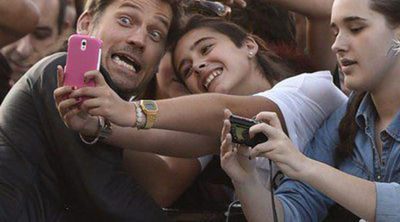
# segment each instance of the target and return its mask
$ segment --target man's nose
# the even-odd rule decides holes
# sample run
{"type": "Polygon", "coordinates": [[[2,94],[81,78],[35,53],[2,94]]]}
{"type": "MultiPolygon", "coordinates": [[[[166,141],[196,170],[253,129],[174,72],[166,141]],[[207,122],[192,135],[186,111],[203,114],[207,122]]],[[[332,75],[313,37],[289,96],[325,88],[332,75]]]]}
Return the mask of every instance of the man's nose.
{"type": "Polygon", "coordinates": [[[18,59],[25,59],[29,57],[32,53],[33,52],[33,48],[31,43],[30,38],[29,36],[26,36],[19,40],[18,40],[16,49],[15,50],[16,53],[18,57],[18,59]]]}
{"type": "Polygon", "coordinates": [[[147,36],[147,32],[145,28],[146,27],[138,27],[138,28],[132,31],[128,39],[128,43],[131,45],[132,45],[142,53],[144,52],[145,48],[146,40],[147,36]]]}

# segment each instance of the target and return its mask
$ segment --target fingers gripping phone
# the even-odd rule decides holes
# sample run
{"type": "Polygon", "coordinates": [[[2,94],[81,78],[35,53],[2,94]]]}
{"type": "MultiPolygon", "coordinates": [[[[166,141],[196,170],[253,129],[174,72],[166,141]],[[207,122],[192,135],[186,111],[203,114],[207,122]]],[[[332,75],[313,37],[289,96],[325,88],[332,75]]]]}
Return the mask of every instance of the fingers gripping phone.
{"type": "Polygon", "coordinates": [[[260,143],[266,142],[268,140],[267,136],[262,133],[257,133],[254,137],[250,139],[249,132],[249,128],[254,125],[260,123],[258,121],[234,115],[231,115],[229,118],[231,124],[231,128],[230,132],[232,136],[232,142],[239,144],[243,144],[248,146],[253,147],[260,143]]]}
{"type": "Polygon", "coordinates": [[[68,50],[67,54],[66,65],[64,69],[64,85],[75,86],[79,88],[86,86],[95,86],[93,79],[85,83],[84,80],[84,74],[89,71],[97,70],[98,72],[100,66],[102,41],[98,39],[86,35],[74,34],[69,38],[68,43],[68,50]]]}

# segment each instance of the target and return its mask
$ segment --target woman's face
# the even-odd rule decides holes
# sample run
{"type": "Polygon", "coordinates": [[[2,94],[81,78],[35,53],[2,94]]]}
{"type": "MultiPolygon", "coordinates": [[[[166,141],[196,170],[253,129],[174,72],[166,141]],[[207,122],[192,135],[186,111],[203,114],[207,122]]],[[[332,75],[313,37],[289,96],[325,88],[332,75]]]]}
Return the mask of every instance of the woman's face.
{"type": "Polygon", "coordinates": [[[345,86],[352,90],[369,91],[373,91],[384,86],[388,82],[393,81],[390,76],[394,76],[395,71],[395,67],[399,65],[398,57],[394,56],[390,49],[396,36],[396,30],[390,27],[386,21],[383,15],[370,9],[369,4],[369,0],[335,0],[332,10],[331,24],[332,30],[336,38],[334,43],[331,48],[336,54],[341,70],[345,74],[344,82],[345,86]]]}
{"type": "Polygon", "coordinates": [[[239,49],[227,36],[208,28],[199,28],[191,31],[184,35],[179,41],[175,50],[174,59],[178,73],[184,81],[190,91],[193,93],[214,92],[228,94],[246,94],[248,83],[253,61],[249,57],[249,53],[252,47],[245,43],[239,49]]]}

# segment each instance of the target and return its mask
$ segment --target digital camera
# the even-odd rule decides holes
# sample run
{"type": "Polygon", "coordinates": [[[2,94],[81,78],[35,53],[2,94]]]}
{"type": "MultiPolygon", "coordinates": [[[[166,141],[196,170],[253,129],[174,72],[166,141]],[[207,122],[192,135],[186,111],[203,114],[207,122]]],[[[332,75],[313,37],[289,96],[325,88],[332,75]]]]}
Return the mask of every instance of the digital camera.
{"type": "Polygon", "coordinates": [[[249,128],[254,125],[260,123],[258,121],[234,115],[231,115],[229,118],[231,124],[231,128],[230,132],[232,136],[232,142],[239,144],[243,144],[249,146],[249,147],[253,147],[260,143],[266,142],[268,140],[267,136],[262,133],[257,133],[254,137],[250,139],[249,132],[249,128]]]}

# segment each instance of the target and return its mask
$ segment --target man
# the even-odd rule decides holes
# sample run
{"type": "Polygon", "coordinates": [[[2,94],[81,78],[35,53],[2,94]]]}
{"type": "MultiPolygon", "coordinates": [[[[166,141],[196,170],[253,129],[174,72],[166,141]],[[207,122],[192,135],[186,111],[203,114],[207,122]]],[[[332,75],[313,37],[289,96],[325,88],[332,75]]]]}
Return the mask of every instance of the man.
{"type": "Polygon", "coordinates": [[[13,85],[28,69],[45,56],[55,51],[48,51],[54,43],[60,38],[64,27],[64,20],[66,0],[34,0],[40,12],[39,21],[34,30],[17,41],[5,46],[1,49],[1,53],[4,55],[12,70],[10,77],[10,84],[13,85]]]}
{"type": "MultiPolygon", "coordinates": [[[[0,221],[164,221],[164,215],[154,202],[122,169],[122,151],[100,142],[90,146],[83,143],[78,134],[66,128],[58,114],[53,97],[53,92],[57,85],[56,75],[57,65],[65,66],[65,53],[59,53],[44,59],[27,72],[8,94],[0,108],[0,221]]],[[[167,42],[168,32],[174,21],[172,4],[165,0],[92,0],[87,3],[86,11],[79,18],[77,29],[79,33],[93,35],[103,40],[102,68],[101,72],[115,91],[125,98],[135,93],[152,78],[167,42]]]]}
{"type": "MultiPolygon", "coordinates": [[[[7,1],[0,1],[0,48],[9,43],[15,41],[34,30],[38,21],[39,17],[39,10],[35,3],[30,0],[16,0],[11,4],[7,1]]],[[[0,52],[0,104],[3,99],[9,90],[9,84],[8,84],[10,72],[10,68],[4,56],[0,52]]]]}

